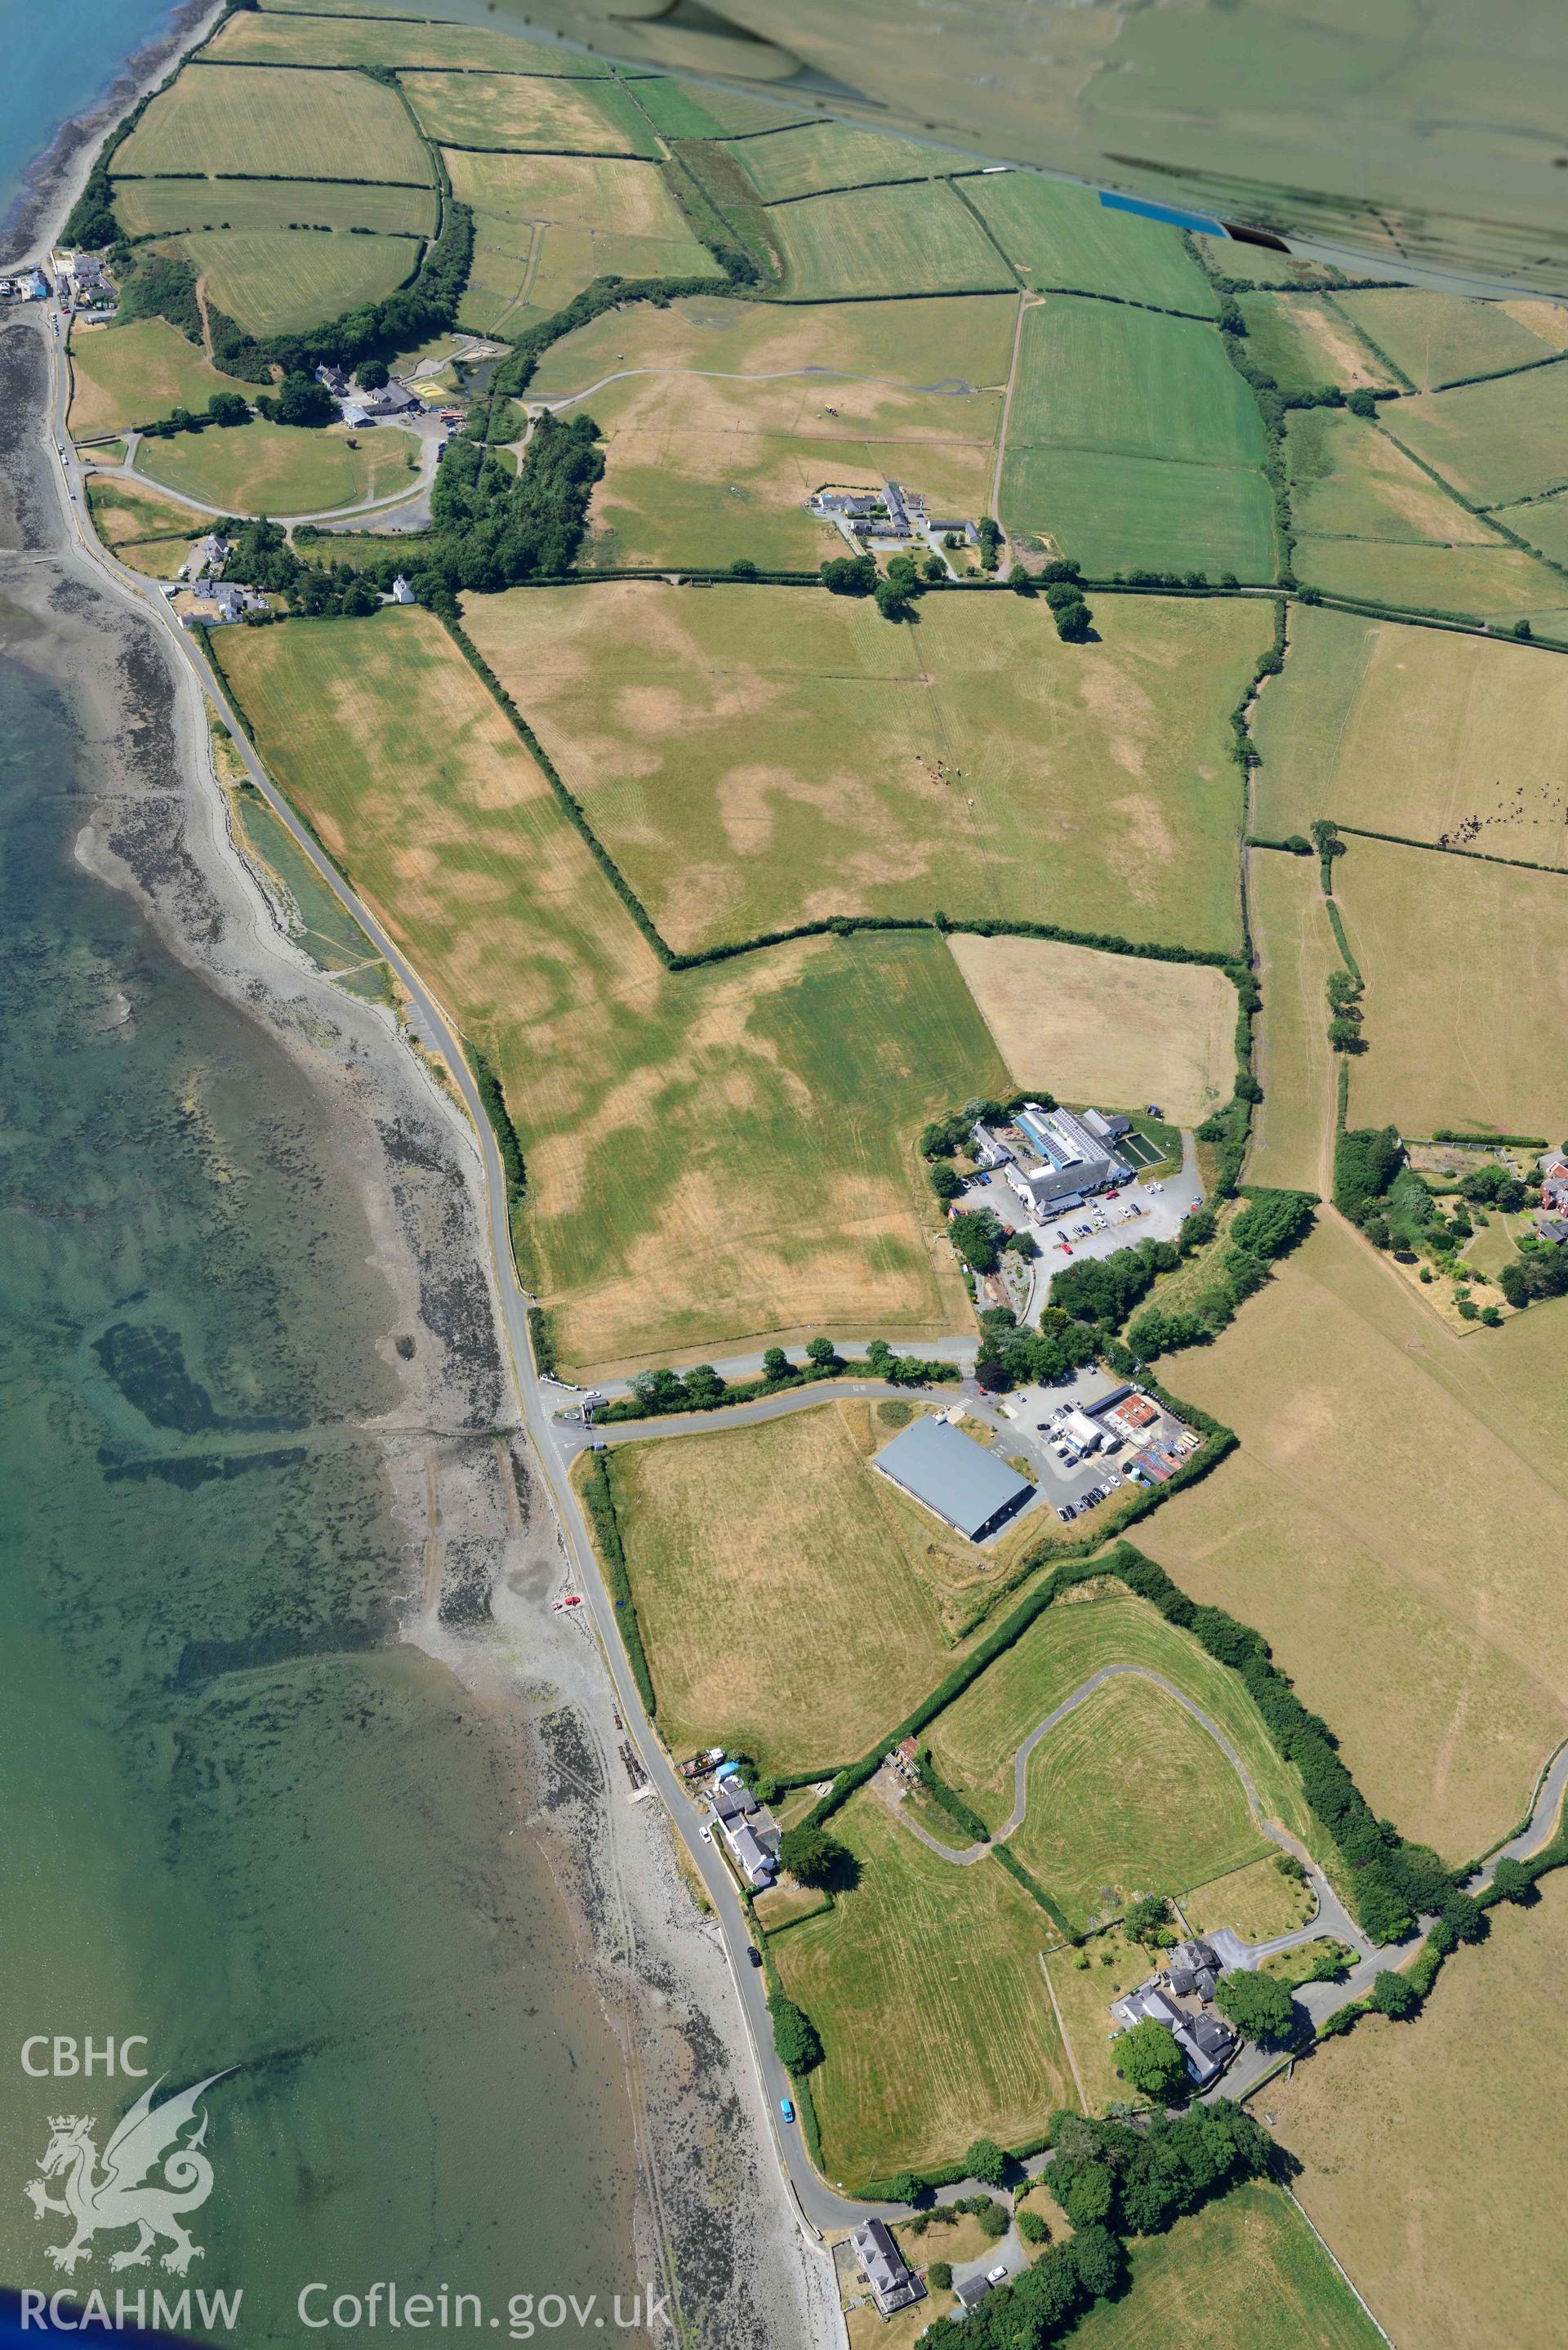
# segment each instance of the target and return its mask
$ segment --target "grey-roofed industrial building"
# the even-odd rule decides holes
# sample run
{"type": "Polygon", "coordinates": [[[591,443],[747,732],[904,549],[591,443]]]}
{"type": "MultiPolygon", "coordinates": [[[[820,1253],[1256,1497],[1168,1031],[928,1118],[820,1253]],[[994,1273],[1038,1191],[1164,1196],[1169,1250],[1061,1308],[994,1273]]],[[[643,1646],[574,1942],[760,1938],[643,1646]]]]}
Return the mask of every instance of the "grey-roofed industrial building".
{"type": "Polygon", "coordinates": [[[944,1419],[927,1416],[914,1420],[876,1455],[873,1465],[902,1490],[974,1543],[983,1541],[1020,1512],[1033,1496],[1034,1488],[1023,1478],[944,1419]]]}

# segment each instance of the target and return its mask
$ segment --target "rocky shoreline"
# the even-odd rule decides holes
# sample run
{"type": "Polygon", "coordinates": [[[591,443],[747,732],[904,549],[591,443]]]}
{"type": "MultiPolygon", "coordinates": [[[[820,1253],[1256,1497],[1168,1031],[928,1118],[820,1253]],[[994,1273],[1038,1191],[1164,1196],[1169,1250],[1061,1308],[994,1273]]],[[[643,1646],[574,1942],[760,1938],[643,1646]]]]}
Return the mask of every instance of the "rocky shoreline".
{"type": "Polygon", "coordinates": [[[400,1384],[396,1407],[360,1432],[375,1439],[405,1535],[408,1576],[396,1632],[443,1663],[469,1693],[515,1787],[519,1828],[546,1857],[582,1991],[608,2020],[623,2054],[636,2137],[638,2274],[661,2279],[686,2341],[722,2350],[790,2350],[841,2338],[828,2265],[802,2238],[763,2125],[744,2023],[716,1929],[702,1918],[675,1864],[672,1830],[655,1801],[630,1804],[610,1679],[585,1622],[551,1610],[566,1568],[559,1528],[519,1423],[476,1203],[483,1175],[467,1122],[386,1011],[335,987],[286,936],[233,836],[197,682],[158,626],[75,545],[48,442],[43,322],[19,318],[0,331],[0,548],[8,652],[49,675],[72,697],[103,783],[100,804],[77,840],[78,860],[105,882],[133,894],[170,950],[263,1027],[308,1076],[319,1104],[323,1146],[361,1197],[392,1304],[380,1349],[400,1384]]]}

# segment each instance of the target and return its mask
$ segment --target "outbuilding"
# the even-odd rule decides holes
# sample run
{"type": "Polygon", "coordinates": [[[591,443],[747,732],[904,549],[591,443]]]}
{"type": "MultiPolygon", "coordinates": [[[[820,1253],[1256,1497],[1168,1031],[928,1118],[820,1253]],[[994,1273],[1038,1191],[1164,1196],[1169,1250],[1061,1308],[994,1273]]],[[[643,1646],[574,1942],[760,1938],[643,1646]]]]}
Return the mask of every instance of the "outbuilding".
{"type": "Polygon", "coordinates": [[[1036,1489],[1025,1479],[940,1416],[916,1419],[875,1456],[873,1466],[885,1477],[971,1541],[979,1544],[998,1531],[1029,1503],[1036,1489]]]}

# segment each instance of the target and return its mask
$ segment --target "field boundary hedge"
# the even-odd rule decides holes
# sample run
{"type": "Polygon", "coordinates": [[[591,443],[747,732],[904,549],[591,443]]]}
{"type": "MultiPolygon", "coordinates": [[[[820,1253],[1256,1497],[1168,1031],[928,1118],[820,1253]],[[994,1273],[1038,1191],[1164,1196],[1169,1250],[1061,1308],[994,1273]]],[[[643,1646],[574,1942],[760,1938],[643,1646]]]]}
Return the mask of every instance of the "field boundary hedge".
{"type": "Polygon", "coordinates": [[[1006,1842],[998,1840],[990,1846],[990,1854],[1044,1911],[1069,1944],[1077,1945],[1085,1938],[1075,1931],[1059,1907],[1034,1876],[1017,1857],[1006,1842]]]}
{"type": "Polygon", "coordinates": [[[578,1457],[585,1464],[579,1491],[603,1565],[626,1654],[649,1723],[656,1721],[657,1697],[644,1645],[621,1537],[607,1461],[603,1454],[590,1451],[578,1457]]]}
{"type": "Polygon", "coordinates": [[[1535,861],[1460,847],[1446,842],[1423,840],[1329,819],[1337,832],[1455,857],[1471,861],[1486,862],[1547,874],[1560,879],[1568,879],[1568,869],[1539,863],[1535,861]]]}

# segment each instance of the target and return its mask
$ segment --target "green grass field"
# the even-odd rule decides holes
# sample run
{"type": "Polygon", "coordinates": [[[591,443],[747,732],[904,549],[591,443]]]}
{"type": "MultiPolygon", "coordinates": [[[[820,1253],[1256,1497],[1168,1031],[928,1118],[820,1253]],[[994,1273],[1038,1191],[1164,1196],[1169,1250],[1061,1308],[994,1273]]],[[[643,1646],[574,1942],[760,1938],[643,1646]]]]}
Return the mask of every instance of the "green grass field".
{"type": "Polygon", "coordinates": [[[358,447],[351,447],[342,428],[317,431],[279,426],[255,417],[245,425],[140,443],[136,469],[140,475],[224,513],[288,515],[330,509],[413,484],[407,456],[418,449],[410,436],[387,428],[358,435],[358,447]]]}
{"type": "Polygon", "coordinates": [[[786,258],[786,293],[799,299],[830,300],[847,296],[1010,290],[1015,282],[1011,272],[952,188],[940,180],[901,187],[865,189],[784,206],[768,216],[786,258]]]}
{"type": "Polygon", "coordinates": [[[1139,1894],[1179,1891],[1241,1866],[1268,1850],[1235,1773],[1214,1741],[1166,1690],[1129,1675],[1102,1685],[1036,1747],[1026,1768],[1028,1808],[1010,1846],[1079,1929],[1122,1909],[1139,1894]]]}
{"type": "Polygon", "coordinates": [[[132,476],[96,475],[89,477],[87,492],[89,510],[101,539],[111,547],[140,539],[190,539],[197,519],[186,509],[138,484],[132,476]]]}
{"type": "Polygon", "coordinates": [[[183,255],[205,283],[208,297],[249,332],[260,337],[300,331],[384,297],[413,275],[421,249],[418,241],[407,236],[235,229],[187,234],[162,249],[183,255]]]}
{"type": "Polygon", "coordinates": [[[805,123],[741,139],[731,149],[766,204],[830,191],[945,176],[964,168],[963,158],[880,131],[832,121],[805,123]]]}
{"type": "Polygon", "coordinates": [[[423,130],[432,139],[465,148],[631,155],[657,159],[660,151],[646,120],[622,86],[610,80],[579,81],[508,74],[457,72],[404,73],[400,81],[423,130]]]}
{"type": "Polygon", "coordinates": [[[965,1308],[948,1251],[936,1248],[930,1197],[911,1147],[922,1121],[971,1093],[1005,1088],[1005,1072],[944,944],[931,933],[818,939],[682,974],[662,970],[492,701],[437,621],[415,609],[226,634],[222,657],[274,769],[500,1071],[528,1161],[530,1203],[524,1242],[566,1366],[598,1368],[782,1330],[915,1334],[959,1326],[965,1308]]]}
{"type": "Polygon", "coordinates": [[[1568,569],[1568,491],[1554,495],[1498,509],[1495,519],[1556,564],[1568,569]]]}
{"type": "MultiPolygon", "coordinates": [[[[1247,328],[1248,359],[1272,374],[1282,392],[1288,394],[1336,384],[1347,390],[1362,387],[1390,388],[1397,380],[1391,369],[1380,362],[1345,322],[1333,304],[1317,296],[1283,293],[1250,293],[1238,297],[1247,328]]],[[[1293,424],[1313,414],[1333,415],[1340,411],[1299,411],[1293,424]]]]}
{"type": "Polygon", "coordinates": [[[576,78],[605,78],[610,68],[599,61],[566,49],[468,25],[401,20],[393,14],[347,12],[343,0],[333,0],[333,7],[317,17],[296,10],[243,11],[227,18],[202,56],[220,62],[342,67],[382,65],[397,68],[454,68],[507,73],[542,73],[576,78]]]}
{"type": "Polygon", "coordinates": [[[1192,567],[1258,581],[1273,576],[1271,501],[1259,465],[1263,447],[1262,421],[1249,389],[1226,360],[1218,333],[1200,323],[1075,296],[1049,296],[1025,310],[1002,478],[1002,518],[1006,527],[1044,534],[1092,569],[1192,567]]]}
{"type": "Polygon", "coordinates": [[[169,414],[176,405],[204,409],[214,391],[238,391],[253,399],[255,389],[215,370],[201,350],[161,317],[148,317],[119,326],[86,328],[73,325],[69,346],[72,383],[70,431],[78,436],[141,425],[169,414]]]}
{"type": "Polygon", "coordinates": [[[638,79],[636,99],[660,133],[670,140],[692,138],[716,140],[733,135],[772,130],[808,119],[786,103],[775,103],[739,91],[694,85],[662,78],[638,79]]]}
{"type": "Polygon", "coordinates": [[[1568,867],[1568,781],[1563,775],[1561,746],[1568,722],[1568,682],[1560,661],[1505,641],[1454,636],[1337,613],[1296,609],[1291,615],[1285,668],[1261,697],[1253,731],[1263,758],[1253,783],[1256,828],[1271,837],[1303,831],[1319,816],[1417,840],[1458,842],[1487,855],[1568,867]]]}
{"type": "Polygon", "coordinates": [[[1025,445],[1051,445],[1179,462],[1196,467],[1249,467],[1257,465],[1265,449],[1262,421],[1249,388],[1226,360],[1219,333],[1201,323],[1071,296],[1049,296],[1025,311],[1009,438],[1025,445]]]}
{"type": "Polygon", "coordinates": [[[617,1515],[658,1700],[659,1735],[676,1753],[715,1743],[753,1754],[768,1772],[836,1767],[860,1754],[939,1680],[951,1661],[937,1604],[920,1569],[928,1527],[870,1468],[840,1407],[831,1402],[755,1426],[612,1447],[608,1462],[617,1515]],[[799,1635],[808,1626],[832,1627],[830,1670],[818,1639],[799,1635]]]}
{"type": "Polygon", "coordinates": [[[1355,544],[1303,537],[1298,541],[1297,573],[1303,581],[1325,594],[1368,599],[1399,609],[1430,611],[1494,627],[1510,627],[1518,617],[1528,617],[1538,638],[1560,643],[1568,638],[1568,579],[1549,569],[1529,553],[1502,545],[1443,547],[1391,544],[1355,544]]]}
{"type": "Polygon", "coordinates": [[[1354,955],[1368,981],[1366,1005],[1369,1050],[1352,1066],[1352,1124],[1396,1123],[1403,1132],[1429,1135],[1441,1127],[1480,1126],[1555,1137],[1568,1114],[1568,876],[1533,872],[1381,841],[1359,840],[1336,869],[1335,889],[1354,955]]]}
{"type": "Polygon", "coordinates": [[[1568,1962],[1568,1886],[1560,1873],[1544,1879],[1537,1907],[1494,1908],[1488,1943],[1455,1953],[1412,2030],[1376,2019],[1327,2047],[1266,2094],[1280,2141],[1303,2166],[1294,2190],[1398,2343],[1507,2343],[1512,2350],[1555,2350],[1568,2278],[1554,2179],[1568,2072],[1562,2035],[1542,2026],[1568,1962]]]}
{"type": "Polygon", "coordinates": [[[1104,296],[1210,318],[1218,314],[1219,299],[1207,276],[1187,253],[1177,231],[1105,206],[1089,191],[1022,172],[965,177],[961,191],[1029,288],[1104,296]]]}
{"type": "MultiPolygon", "coordinates": [[[[1279,1759],[1239,1678],[1210,1658],[1190,1636],[1167,1624],[1152,1607],[1110,1581],[1089,1597],[1059,1602],[1040,1616],[1017,1642],[932,1723],[928,1734],[937,1766],[994,1831],[1013,1809],[1013,1758],[1019,1746],[1052,1711],[1106,1664],[1136,1664],[1163,1676],[1208,1712],[1241,1752],[1266,1808],[1291,1832],[1307,1838],[1312,1825],[1296,1774],[1279,1759]]],[[[1075,1714],[1034,1751],[1038,1759],[1080,1718],[1075,1714]]],[[[1230,1766],[1200,1729],[1198,1733],[1235,1783],[1230,1766]]],[[[1106,1685],[1115,1690],[1148,1689],[1150,1684],[1127,1680],[1106,1685]]],[[[1090,1806],[1075,1797],[1067,1809],[1075,1819],[1090,1806]]],[[[1035,1800],[1031,1793],[1031,1813],[1021,1834],[1030,1835],[1035,1800]]],[[[1198,1882],[1189,1871],[1171,1884],[1198,1882]]]]}
{"type": "Polygon", "coordinates": [[[961,1872],[930,1853],[885,1812],[875,1794],[863,1791],[836,1817],[834,1829],[861,1862],[861,1882],[825,1917],[803,1922],[773,1942],[772,1954],[787,1991],[816,2022],[827,2056],[810,2082],[821,2128],[826,2177],[853,2192],[904,2166],[932,2167],[954,2158],[981,2133],[1012,2144],[1040,2135],[1051,2109],[1077,2103],[1039,1958],[1054,1931],[1043,1910],[992,1860],[961,1872]]]}
{"type": "Polygon", "coordinates": [[[1341,411],[1318,409],[1291,413],[1287,424],[1287,452],[1293,517],[1299,533],[1319,537],[1437,545],[1446,550],[1468,545],[1494,548],[1501,543],[1483,520],[1456,501],[1376,424],[1341,411]]]}
{"type": "Polygon", "coordinates": [[[1539,1766],[1568,1730],[1568,1597],[1555,1563],[1568,1539],[1568,1396],[1552,1368],[1563,1342],[1557,1307],[1533,1307],[1500,1329],[1452,1339],[1417,1289],[1343,1223],[1326,1218],[1213,1346],[1187,1352],[1171,1372],[1180,1393],[1237,1430],[1241,1449],[1209,1477],[1165,1503],[1142,1541],[1194,1601],[1220,1606],[1262,1631],[1303,1703],[1331,1722],[1345,1761],[1374,1809],[1459,1863],[1511,1831],[1528,1805],[1539,1766]]]}
{"type": "Polygon", "coordinates": [[[1325,1191],[1334,1103],[1334,1058],[1327,1041],[1326,982],[1331,972],[1343,967],[1322,897],[1317,859],[1262,850],[1248,851],[1250,915],[1263,999],[1261,1019],[1254,1024],[1254,1069],[1263,1087],[1263,1100],[1255,1107],[1245,1173],[1249,1181],[1262,1186],[1325,1191]]]}
{"type": "Polygon", "coordinates": [[[1384,428],[1472,503],[1481,506],[1501,505],[1563,485],[1568,480],[1568,367],[1559,365],[1405,400],[1384,411],[1384,428]]]}
{"type": "Polygon", "coordinates": [[[468,599],[466,623],[668,937],[684,951],[839,912],[1023,916],[1150,940],[1228,949],[1238,940],[1236,850],[1242,810],[1239,781],[1225,754],[1225,718],[1268,635],[1266,607],[1100,597],[1097,645],[1063,646],[1042,603],[946,593],[922,601],[917,626],[889,626],[869,602],[763,587],[675,589],[658,583],[608,584],[468,599]]]}
{"type": "Polygon", "coordinates": [[[1534,365],[1552,356],[1553,346],[1496,304],[1422,288],[1391,287],[1343,292],[1334,296],[1334,304],[1418,391],[1432,391],[1452,384],[1534,365]]]}
{"type": "Polygon", "coordinates": [[[1011,435],[1002,477],[1001,518],[1009,530],[1039,534],[1097,575],[1137,570],[1200,570],[1212,580],[1231,574],[1246,584],[1268,584],[1275,577],[1276,556],[1271,503],[1263,476],[1249,468],[1199,467],[1086,450],[1020,445],[1011,435]]]}
{"type": "Polygon", "coordinates": [[[1384,2339],[1283,2189],[1268,2181],[1249,2181],[1179,2221],[1168,2233],[1133,2241],[1129,2283],[1125,2295],[1096,2304],[1072,2331],[1073,2350],[1376,2350],[1384,2339]]]}
{"type": "Polygon", "coordinates": [[[360,73],[192,64],[156,98],[113,159],[116,176],[201,173],[430,182],[431,161],[396,94],[360,73]]]}
{"type": "Polygon", "coordinates": [[[119,181],[115,189],[116,213],[128,234],[138,235],[183,230],[284,230],[296,226],[344,230],[358,227],[386,234],[432,235],[438,224],[435,190],[398,185],[345,184],[304,181],[149,179],[119,181]]]}

